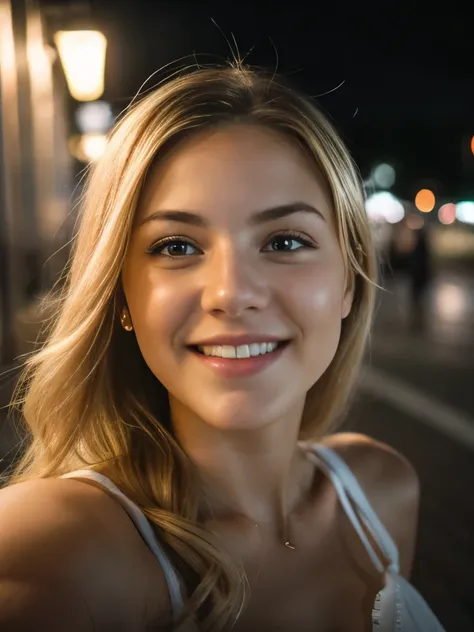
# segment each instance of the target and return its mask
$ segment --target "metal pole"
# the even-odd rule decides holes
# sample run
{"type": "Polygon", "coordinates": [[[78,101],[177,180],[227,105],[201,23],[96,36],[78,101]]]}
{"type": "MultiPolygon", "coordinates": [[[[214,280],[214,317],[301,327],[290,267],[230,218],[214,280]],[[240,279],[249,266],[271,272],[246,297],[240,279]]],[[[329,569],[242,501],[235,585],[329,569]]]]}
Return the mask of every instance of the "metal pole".
{"type": "Polygon", "coordinates": [[[0,267],[1,287],[1,341],[2,345],[0,362],[9,364],[13,362],[18,351],[15,329],[15,318],[21,302],[21,264],[19,258],[21,231],[20,153],[19,146],[19,132],[17,70],[11,6],[10,0],[0,0],[0,173],[0,184],[1,188],[0,199],[0,231],[1,263],[0,267]]]}

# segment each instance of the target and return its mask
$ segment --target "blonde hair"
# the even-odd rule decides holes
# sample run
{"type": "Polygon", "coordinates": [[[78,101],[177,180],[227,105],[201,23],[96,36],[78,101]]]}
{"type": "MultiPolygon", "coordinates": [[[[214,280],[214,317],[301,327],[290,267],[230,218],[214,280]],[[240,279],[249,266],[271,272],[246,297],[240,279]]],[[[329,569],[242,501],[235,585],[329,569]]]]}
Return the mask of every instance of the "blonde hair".
{"type": "Polygon", "coordinates": [[[199,523],[198,500],[191,464],[172,435],[167,394],[145,364],[134,337],[123,332],[116,315],[120,304],[120,277],[136,209],[149,168],[173,144],[193,133],[219,124],[246,122],[270,128],[296,141],[323,173],[332,193],[338,238],[354,285],[354,299],[351,313],[343,322],[340,343],[331,365],[309,392],[301,426],[301,438],[318,438],[329,431],[344,409],[353,386],[370,327],[373,308],[376,265],[360,180],[349,154],[328,120],[309,99],[264,73],[233,67],[199,69],[173,78],[131,107],[111,133],[105,154],[90,172],[66,283],[55,319],[43,348],[28,360],[18,391],[22,400],[22,413],[31,435],[30,445],[14,472],[10,484],[34,478],[54,477],[71,470],[86,467],[106,471],[123,492],[140,507],[186,577],[189,596],[187,612],[198,620],[202,630],[223,630],[233,625],[246,599],[246,578],[199,523]]]}

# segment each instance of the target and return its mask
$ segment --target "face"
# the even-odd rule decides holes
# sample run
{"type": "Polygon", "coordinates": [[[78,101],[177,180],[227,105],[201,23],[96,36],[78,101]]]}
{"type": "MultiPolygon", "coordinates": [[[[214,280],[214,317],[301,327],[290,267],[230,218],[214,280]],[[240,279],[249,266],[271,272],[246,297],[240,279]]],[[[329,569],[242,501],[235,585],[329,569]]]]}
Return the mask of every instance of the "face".
{"type": "Polygon", "coordinates": [[[307,391],[321,377],[335,355],[340,336],[341,322],[349,313],[353,297],[346,279],[344,262],[335,231],[332,201],[323,177],[296,146],[277,133],[256,127],[239,125],[193,137],[177,147],[150,173],[141,201],[123,271],[125,297],[141,353],[153,374],[168,389],[173,417],[189,415],[219,430],[263,427],[293,413],[301,413],[307,391]]]}

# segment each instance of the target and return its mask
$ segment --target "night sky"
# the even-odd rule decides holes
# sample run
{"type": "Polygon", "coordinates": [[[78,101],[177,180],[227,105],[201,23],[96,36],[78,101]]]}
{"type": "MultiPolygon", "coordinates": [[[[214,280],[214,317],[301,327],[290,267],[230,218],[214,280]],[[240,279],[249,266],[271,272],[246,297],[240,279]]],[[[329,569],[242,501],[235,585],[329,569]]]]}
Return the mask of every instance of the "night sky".
{"type": "MultiPolygon", "coordinates": [[[[166,64],[187,56],[180,64],[193,63],[193,53],[202,64],[223,61],[232,57],[226,39],[235,36],[241,55],[248,54],[247,63],[274,68],[278,60],[278,70],[296,85],[315,96],[330,92],[318,98],[319,104],[337,125],[365,177],[369,176],[371,165],[384,160],[395,166],[398,175],[394,193],[411,200],[419,187],[427,185],[434,189],[439,198],[474,199],[474,157],[470,150],[470,140],[474,132],[474,2],[465,2],[462,11],[452,3],[441,3],[437,12],[423,10],[422,5],[395,3],[329,3],[225,2],[138,0],[91,0],[91,19],[108,37],[105,98],[111,101],[117,113],[124,108],[148,76],[166,64]]],[[[162,72],[146,86],[151,86],[166,75],[162,72]]]]}

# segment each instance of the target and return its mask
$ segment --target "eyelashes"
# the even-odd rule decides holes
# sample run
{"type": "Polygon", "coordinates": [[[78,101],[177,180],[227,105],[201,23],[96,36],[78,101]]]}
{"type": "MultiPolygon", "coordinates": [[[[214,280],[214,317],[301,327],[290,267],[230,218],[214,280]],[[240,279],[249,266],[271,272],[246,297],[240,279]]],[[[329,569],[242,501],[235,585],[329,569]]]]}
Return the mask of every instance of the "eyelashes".
{"type": "MultiPolygon", "coordinates": [[[[174,259],[196,256],[204,254],[203,250],[196,245],[192,240],[187,237],[180,235],[171,236],[165,237],[155,242],[146,250],[146,254],[153,256],[162,256],[174,259]]],[[[295,231],[281,231],[270,236],[265,243],[262,249],[263,252],[269,252],[277,254],[287,254],[306,249],[317,249],[318,245],[306,235],[295,231]],[[298,244],[296,248],[293,248],[294,244],[298,244]],[[270,248],[276,244],[277,248],[270,248]]]]}
{"type": "Polygon", "coordinates": [[[318,246],[310,238],[298,232],[290,231],[285,231],[272,235],[267,242],[267,245],[279,242],[282,247],[271,251],[274,252],[292,252],[306,248],[310,248],[314,249],[318,246]],[[286,249],[287,245],[293,243],[300,243],[300,247],[286,249]]]}
{"type": "Polygon", "coordinates": [[[173,258],[180,258],[184,256],[188,256],[198,254],[203,254],[202,250],[195,246],[192,241],[185,237],[181,236],[171,236],[160,239],[147,249],[146,253],[152,256],[165,256],[173,258]],[[190,253],[186,253],[186,248],[194,249],[197,252],[190,253]],[[168,254],[163,251],[168,248],[169,250],[168,254]]]}

